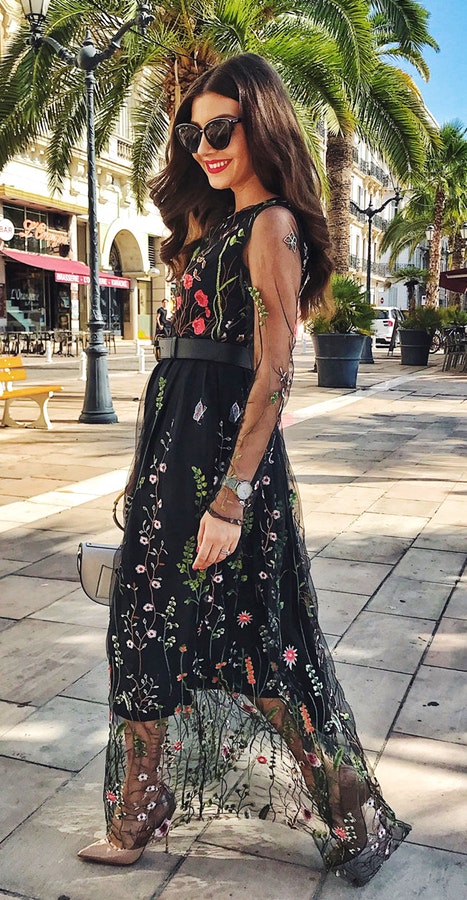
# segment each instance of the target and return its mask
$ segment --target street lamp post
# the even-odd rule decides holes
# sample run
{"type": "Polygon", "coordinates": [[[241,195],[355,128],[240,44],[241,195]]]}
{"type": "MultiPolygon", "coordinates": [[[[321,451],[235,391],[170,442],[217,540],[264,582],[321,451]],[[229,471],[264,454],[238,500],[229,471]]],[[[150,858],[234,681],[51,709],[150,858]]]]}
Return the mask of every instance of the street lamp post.
{"type": "Polygon", "coordinates": [[[368,218],[368,243],[367,260],[366,283],[366,290],[367,302],[371,304],[371,274],[372,260],[371,256],[372,228],[373,217],[383,211],[389,203],[394,202],[396,213],[401,198],[401,194],[397,188],[394,197],[388,198],[378,209],[373,207],[371,197],[367,208],[361,209],[357,204],[353,204],[357,210],[368,218]]]}
{"type": "Polygon", "coordinates": [[[43,31],[50,0],[21,0],[24,15],[30,25],[31,31],[28,41],[35,51],[43,44],[47,44],[67,65],[79,68],[85,72],[87,120],[87,146],[88,218],[90,286],[90,313],[88,328],[90,333],[89,344],[85,351],[87,356],[87,373],[84,404],[78,421],[89,424],[107,424],[118,422],[112,403],[109,383],[107,361],[107,350],[104,340],[104,324],[100,304],[98,227],[97,216],[94,94],[95,82],[94,72],[101,62],[110,58],[119,47],[121,39],[130,28],[137,26],[141,32],[154,20],[144,3],[139,4],[136,17],[122,25],[104,50],[97,52],[88,29],[83,44],[78,53],[69,50],[43,31]]]}

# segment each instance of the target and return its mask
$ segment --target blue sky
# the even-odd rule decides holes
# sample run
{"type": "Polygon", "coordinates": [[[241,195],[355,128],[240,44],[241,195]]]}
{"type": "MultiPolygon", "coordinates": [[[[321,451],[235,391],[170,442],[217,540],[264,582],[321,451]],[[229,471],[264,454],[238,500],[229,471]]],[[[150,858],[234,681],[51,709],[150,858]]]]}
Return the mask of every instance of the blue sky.
{"type": "Polygon", "coordinates": [[[421,4],[430,12],[429,28],[430,32],[440,46],[439,54],[429,49],[423,53],[431,72],[430,81],[426,83],[417,77],[416,82],[421,90],[427,106],[440,124],[458,117],[467,128],[467,0],[421,0],[421,4]]]}

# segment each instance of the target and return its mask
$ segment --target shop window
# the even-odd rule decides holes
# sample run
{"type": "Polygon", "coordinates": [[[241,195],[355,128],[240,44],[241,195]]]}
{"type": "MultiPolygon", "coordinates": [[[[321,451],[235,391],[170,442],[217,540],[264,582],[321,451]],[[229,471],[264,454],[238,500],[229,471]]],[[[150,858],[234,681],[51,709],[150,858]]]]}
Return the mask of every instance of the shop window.
{"type": "Polygon", "coordinates": [[[43,211],[24,207],[18,207],[3,203],[3,216],[11,220],[15,228],[15,235],[9,243],[9,248],[35,253],[55,254],[66,257],[70,249],[69,229],[70,225],[70,217],[66,214],[43,211]]]}

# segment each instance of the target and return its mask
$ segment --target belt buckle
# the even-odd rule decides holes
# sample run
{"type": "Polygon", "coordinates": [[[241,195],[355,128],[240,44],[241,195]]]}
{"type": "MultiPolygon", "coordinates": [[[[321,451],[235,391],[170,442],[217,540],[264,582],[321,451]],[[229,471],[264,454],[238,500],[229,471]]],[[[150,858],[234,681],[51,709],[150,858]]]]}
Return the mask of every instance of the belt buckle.
{"type": "Polygon", "coordinates": [[[163,358],[176,358],[177,354],[176,352],[177,348],[177,337],[175,336],[170,337],[160,338],[159,341],[161,347],[161,351],[163,351],[163,358]]]}

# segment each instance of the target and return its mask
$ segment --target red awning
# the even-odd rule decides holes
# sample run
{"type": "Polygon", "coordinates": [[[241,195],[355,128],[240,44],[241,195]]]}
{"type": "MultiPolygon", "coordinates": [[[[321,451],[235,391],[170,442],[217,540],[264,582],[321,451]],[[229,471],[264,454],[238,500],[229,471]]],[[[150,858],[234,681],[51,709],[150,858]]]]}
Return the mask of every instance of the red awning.
{"type": "Polygon", "coordinates": [[[462,268],[464,269],[450,270],[441,272],[440,277],[440,286],[448,290],[463,294],[467,289],[467,268],[462,268]]]}
{"type": "MultiPolygon", "coordinates": [[[[5,257],[28,266],[55,272],[55,281],[60,282],[84,284],[90,284],[90,271],[87,265],[79,261],[58,257],[7,249],[3,248],[2,252],[5,257]]],[[[130,279],[99,272],[99,285],[118,288],[130,288],[130,279]]]]}

